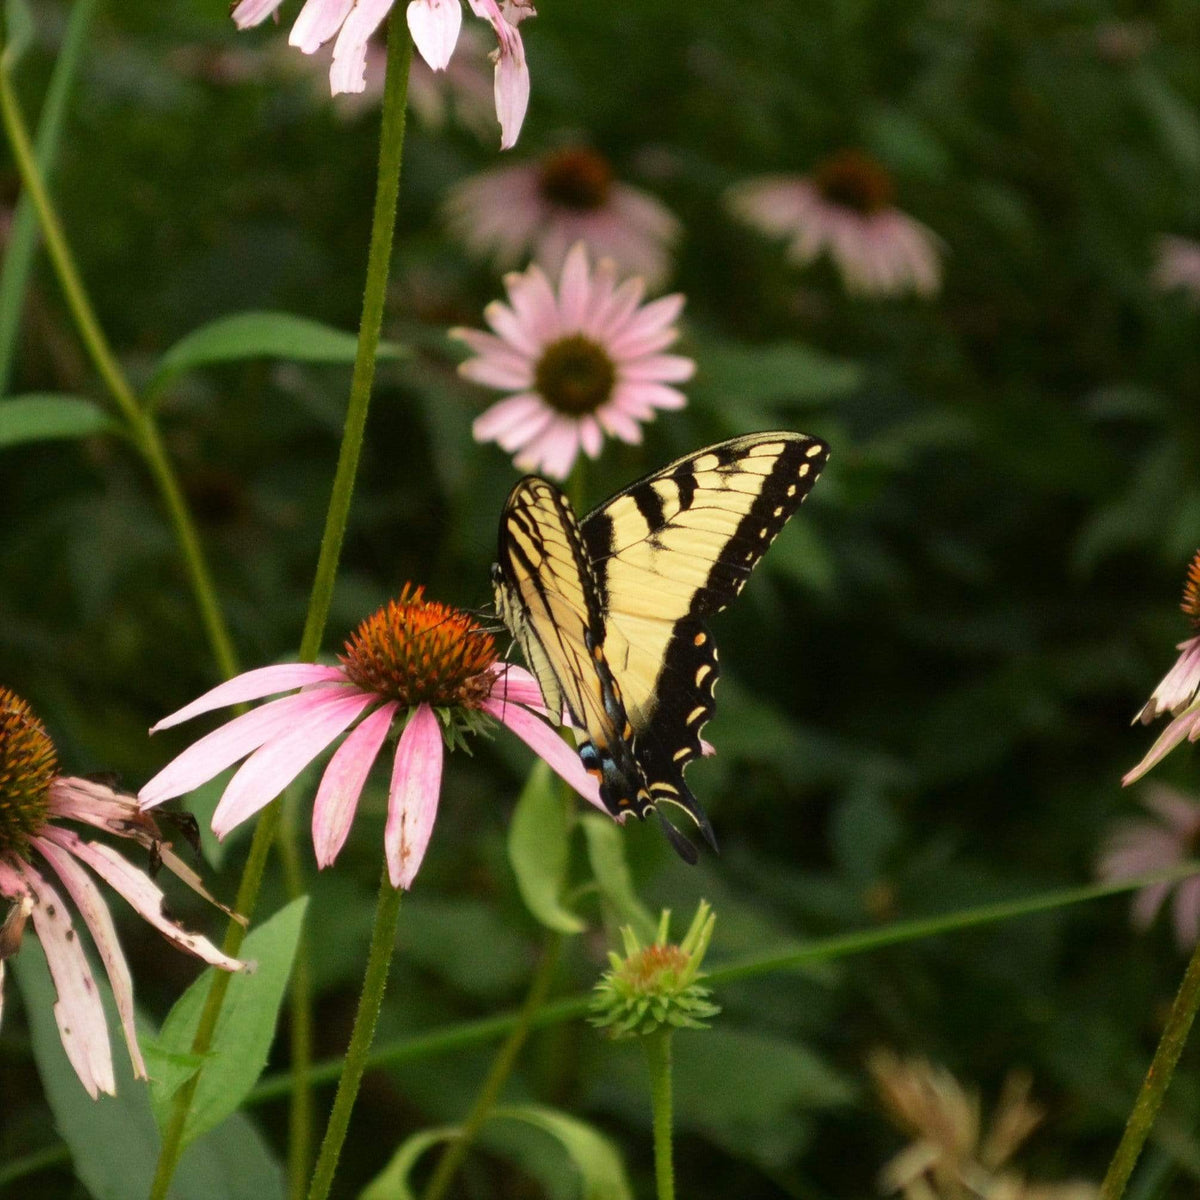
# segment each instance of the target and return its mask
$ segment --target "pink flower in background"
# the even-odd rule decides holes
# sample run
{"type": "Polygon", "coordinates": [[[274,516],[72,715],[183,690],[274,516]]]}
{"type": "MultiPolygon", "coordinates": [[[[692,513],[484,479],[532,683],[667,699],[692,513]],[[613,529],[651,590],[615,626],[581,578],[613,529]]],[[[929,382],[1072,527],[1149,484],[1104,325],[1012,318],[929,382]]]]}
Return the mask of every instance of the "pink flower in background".
{"type": "Polygon", "coordinates": [[[1159,240],[1157,261],[1152,278],[1155,285],[1164,290],[1184,289],[1193,303],[1200,304],[1200,242],[1178,236],[1164,235],[1159,240]]]}
{"type": "Polygon", "coordinates": [[[606,434],[636,445],[641,439],[641,422],[652,420],[657,409],[681,409],[687,400],[672,384],[688,380],[695,370],[692,359],[661,352],[679,336],[674,326],[685,300],[679,293],[642,305],[643,282],[635,277],[618,285],[614,264],[602,260],[592,272],[584,246],[576,245],[568,254],[556,293],[538,265],[505,278],[510,303],[492,302],[483,314],[494,332],[454,329],[450,335],[466,343],[476,355],[460,365],[460,373],[474,382],[512,394],[492,406],[475,421],[473,431],[476,441],[494,441],[514,457],[518,469],[541,471],[556,479],[566,479],[581,448],[592,458],[598,457],[606,434]]]}
{"type": "MultiPolygon", "coordinates": [[[[1119,881],[1182,863],[1194,855],[1200,833],[1200,804],[1182,793],[1163,785],[1150,784],[1142,791],[1141,802],[1156,816],[1156,820],[1130,820],[1119,823],[1103,848],[1097,866],[1097,876],[1106,881],[1119,881]]],[[[1175,934],[1181,948],[1190,949],[1200,935],[1200,874],[1176,884],[1160,883],[1141,889],[1133,899],[1132,918],[1135,927],[1143,930],[1149,927],[1172,889],[1176,888],[1173,912],[1175,934]]]]}
{"type": "Polygon", "coordinates": [[[651,288],[666,278],[670,269],[670,250],[680,233],[679,221],[657,199],[642,191],[614,180],[610,163],[589,148],[573,147],[551,153],[538,162],[500,168],[471,178],[453,188],[446,205],[447,224],[472,252],[505,267],[516,266],[530,256],[552,275],[560,270],[571,247],[582,240],[596,258],[611,258],[623,273],[642,276],[651,288]]]}
{"type": "MultiPolygon", "coordinates": [[[[1141,778],[1185,739],[1196,741],[1200,736],[1200,633],[1178,644],[1179,656],[1174,666],[1161,681],[1133,721],[1147,724],[1167,712],[1175,718],[1162,733],[1140,763],[1124,776],[1122,782],[1127,785],[1141,778]]],[[[1195,629],[1200,630],[1200,551],[1196,552],[1189,566],[1180,607],[1195,629]]]]}
{"type": "Polygon", "coordinates": [[[910,291],[926,297],[937,293],[941,284],[940,244],[933,232],[893,206],[894,184],[883,167],[861,152],[846,149],[819,164],[810,176],[772,176],[747,181],[730,190],[731,209],[749,223],[771,235],[789,238],[788,257],[799,265],[807,265],[824,252],[832,259],[848,292],[869,297],[896,296],[910,291]]]}
{"type": "MultiPolygon", "coordinates": [[[[330,82],[332,94],[364,92],[370,39],[390,12],[395,0],[306,0],[290,32],[289,43],[309,55],[335,37],[330,82]]],[[[494,94],[496,114],[501,126],[501,148],[510,148],[517,140],[529,101],[530,80],[518,24],[535,13],[532,5],[523,0],[468,0],[475,15],[491,23],[499,44],[495,53],[494,94]]],[[[446,69],[458,41],[462,18],[460,0],[411,0],[406,11],[411,35],[423,59],[435,71],[446,69]]],[[[241,30],[257,25],[277,11],[283,0],[240,0],[231,16],[241,30]]]]}
{"type": "Polygon", "coordinates": [[[443,765],[443,734],[455,746],[468,733],[484,730],[492,719],[510,728],[586,799],[603,810],[597,786],[575,753],[543,718],[541,691],[528,672],[497,662],[493,638],[462,611],[424,599],[423,588],[406,586],[399,597],[364,621],[345,645],[340,667],[295,662],[252,670],[224,683],[158,723],[152,733],[203,713],[284,692],[292,693],[235,718],[193,744],[144,786],[138,797],[146,809],[193,790],[241,759],[246,759],[225,790],[212,818],[212,829],[221,838],[277,797],[305,768],[346,731],[351,729],[325,768],[313,806],[312,829],[317,862],[322,868],[333,863],[345,842],[368,774],[393,728],[402,727],[393,760],[385,836],[385,853],[392,886],[409,889],[424,856],[437,812],[443,765]]]}
{"type": "Polygon", "coordinates": [[[74,822],[141,844],[157,861],[210,901],[197,875],[175,855],[152,819],[141,812],[132,798],[87,780],[59,775],[54,744],[27,704],[8,689],[0,688],[0,895],[12,905],[0,929],[0,1010],[3,1002],[4,960],[17,952],[29,919],[41,944],[57,994],[55,1015],[65,1053],[90,1097],[116,1092],[106,1017],[97,986],[59,885],[63,888],[91,934],[110,982],[135,1076],[146,1079],[146,1068],[137,1042],[131,977],[106,902],[85,866],[102,879],[175,946],[225,970],[240,970],[243,964],[222,954],[210,941],[186,931],[164,915],[165,897],[154,881],[107,844],[87,839],[63,822],[74,822]]]}

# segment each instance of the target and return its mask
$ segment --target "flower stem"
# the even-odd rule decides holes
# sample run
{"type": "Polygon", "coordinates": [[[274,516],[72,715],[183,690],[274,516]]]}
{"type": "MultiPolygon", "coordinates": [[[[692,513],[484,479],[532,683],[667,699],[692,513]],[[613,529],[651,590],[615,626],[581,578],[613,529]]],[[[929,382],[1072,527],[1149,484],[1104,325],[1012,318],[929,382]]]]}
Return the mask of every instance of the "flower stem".
{"type": "Polygon", "coordinates": [[[461,1135],[447,1145],[438,1161],[424,1195],[424,1200],[442,1200],[479,1130],[489,1117],[512,1070],[531,1029],[533,1016],[544,1004],[558,961],[562,938],[559,934],[550,934],[547,940],[541,960],[517,1019],[506,1040],[497,1054],[463,1125],[461,1135]]]}
{"type": "Polygon", "coordinates": [[[1194,951],[1173,1004],[1153,1059],[1127,1122],[1125,1130],[1100,1188],[1100,1200],[1121,1200],[1141,1151],[1155,1121],[1200,1005],[1200,943],[1194,951]]]}
{"type": "Polygon", "coordinates": [[[383,997],[395,941],[402,890],[392,886],[386,866],[382,873],[370,948],[363,985],[352,1033],[336,1095],[310,1187],[309,1200],[325,1200],[331,1188],[353,1108],[367,1061],[383,997]]]}
{"type": "Polygon", "coordinates": [[[675,1194],[672,1149],[672,1096],[671,1029],[663,1028],[643,1039],[650,1077],[653,1120],[655,1165],[657,1200],[674,1200],[675,1194]]]}

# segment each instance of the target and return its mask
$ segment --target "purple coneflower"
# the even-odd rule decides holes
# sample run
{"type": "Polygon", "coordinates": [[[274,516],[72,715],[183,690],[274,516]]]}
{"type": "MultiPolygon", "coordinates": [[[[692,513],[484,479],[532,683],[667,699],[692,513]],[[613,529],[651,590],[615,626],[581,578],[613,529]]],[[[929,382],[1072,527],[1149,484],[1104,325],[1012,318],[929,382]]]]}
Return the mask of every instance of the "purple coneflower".
{"type": "Polygon", "coordinates": [[[566,255],[557,294],[538,265],[505,278],[510,304],[494,301],[483,312],[494,333],[456,328],[450,335],[465,342],[476,355],[463,363],[459,370],[467,379],[512,394],[491,407],[473,423],[476,441],[496,441],[522,470],[538,470],[560,481],[568,475],[581,447],[592,459],[598,456],[606,434],[636,445],[641,439],[641,422],[652,420],[657,409],[681,409],[687,400],[672,384],[688,380],[695,370],[692,359],[661,352],[679,336],[674,326],[685,300],[679,293],[642,305],[643,281],[635,277],[618,285],[614,264],[603,259],[592,272],[584,246],[578,244],[566,255]]]}
{"type": "Polygon", "coordinates": [[[530,257],[552,275],[558,273],[571,247],[582,240],[596,258],[611,258],[623,273],[642,276],[651,287],[663,281],[670,271],[670,248],[680,234],[680,223],[657,199],[639,189],[614,180],[610,163],[596,152],[585,147],[569,147],[552,152],[539,161],[491,170],[461,182],[450,193],[446,207],[447,222],[473,253],[510,268],[530,257]]]}
{"type": "MultiPolygon", "coordinates": [[[[390,12],[396,0],[306,0],[290,32],[289,43],[310,55],[336,35],[330,72],[331,93],[363,92],[370,39],[390,12]]],[[[497,36],[498,48],[495,53],[494,92],[496,114],[502,128],[501,148],[514,146],[524,119],[530,92],[530,80],[518,24],[535,11],[527,0],[467,0],[476,16],[489,22],[497,36]]],[[[460,0],[411,0],[407,9],[408,26],[419,53],[434,71],[446,69],[457,43],[462,19],[460,0]]],[[[276,12],[283,0],[239,0],[231,16],[240,29],[252,28],[276,12]]]]}
{"type": "Polygon", "coordinates": [[[227,787],[212,817],[212,829],[221,838],[276,797],[327,747],[353,726],[326,766],[313,807],[312,827],[315,856],[321,868],[333,863],[345,841],[371,767],[392,730],[401,728],[394,757],[384,841],[390,880],[395,887],[409,889],[423,859],[437,812],[443,764],[443,741],[459,745],[465,734],[486,730],[492,717],[521,738],[581,795],[603,811],[595,781],[585,771],[578,756],[543,718],[542,695],[528,672],[498,662],[493,638],[462,610],[424,599],[424,588],[406,585],[399,597],[365,620],[346,643],[338,667],[295,662],[262,668],[234,677],[158,723],[152,733],[206,712],[287,691],[293,693],[237,717],[193,744],[147,783],[138,796],[147,808],[200,786],[240,759],[246,759],[227,787]]]}
{"type": "Polygon", "coordinates": [[[1154,690],[1149,700],[1133,720],[1145,724],[1168,712],[1175,718],[1162,733],[1145,756],[1121,781],[1126,786],[1141,778],[1185,738],[1194,741],[1200,738],[1200,704],[1196,703],[1200,685],[1200,549],[1190,563],[1180,607],[1198,633],[1177,645],[1180,654],[1175,664],[1154,690]]]}
{"type": "Polygon", "coordinates": [[[838,270],[848,292],[864,296],[883,297],[913,292],[926,297],[937,293],[941,280],[939,240],[930,230],[894,206],[894,183],[884,167],[857,150],[843,150],[823,162],[808,176],[772,176],[749,180],[733,188],[729,204],[743,219],[771,235],[789,238],[788,258],[804,266],[826,251],[838,270]]]}
{"type": "MultiPolygon", "coordinates": [[[[1115,882],[1179,864],[1194,856],[1200,834],[1200,804],[1174,789],[1161,784],[1148,784],[1142,793],[1140,802],[1158,818],[1151,820],[1130,820],[1119,823],[1105,844],[1097,864],[1097,874],[1102,880],[1115,882]]],[[[1139,890],[1134,898],[1131,916],[1135,927],[1144,930],[1150,926],[1170,892],[1174,888],[1173,922],[1177,941],[1182,948],[1191,949],[1200,934],[1200,874],[1176,884],[1158,883],[1139,890]]]]}
{"type": "Polygon", "coordinates": [[[1152,278],[1155,285],[1164,290],[1184,289],[1193,303],[1200,304],[1200,242],[1178,236],[1164,235],[1159,239],[1157,261],[1152,278]]]}
{"type": "Polygon", "coordinates": [[[110,886],[173,944],[215,966],[235,971],[244,965],[226,956],[205,938],[188,932],[164,915],[165,896],[150,876],[104,843],[87,839],[64,822],[74,822],[139,843],[161,864],[210,901],[197,875],[175,855],[152,818],[141,812],[133,799],[89,780],[59,775],[54,744],[26,702],[0,686],[0,895],[12,905],[0,929],[0,1007],[3,1001],[4,960],[17,952],[29,918],[42,946],[58,997],[54,1013],[67,1056],[90,1097],[115,1093],[114,1071],[105,1015],[99,992],[64,898],[47,876],[56,877],[90,932],[108,976],[135,1076],[147,1077],[136,1035],[131,977],[105,900],[85,867],[110,886]]]}

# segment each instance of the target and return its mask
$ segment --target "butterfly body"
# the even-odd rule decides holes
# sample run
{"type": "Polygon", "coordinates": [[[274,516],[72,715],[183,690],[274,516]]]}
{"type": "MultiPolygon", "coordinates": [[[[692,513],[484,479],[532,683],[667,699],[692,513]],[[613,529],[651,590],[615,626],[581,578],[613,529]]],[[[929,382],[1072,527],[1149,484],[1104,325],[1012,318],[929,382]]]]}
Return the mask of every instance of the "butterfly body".
{"type": "MultiPolygon", "coordinates": [[[[501,518],[498,560],[492,572],[498,611],[517,641],[553,715],[566,711],[573,726],[584,733],[578,749],[585,766],[597,778],[603,803],[621,821],[631,812],[641,819],[664,803],[686,810],[710,844],[715,844],[709,821],[682,777],[685,766],[705,750],[700,731],[714,710],[714,689],[719,673],[717,651],[704,619],[723,610],[740,591],[757,561],[811,489],[826,460],[829,448],[820,439],[784,431],[738,437],[686,456],[617,493],[579,522],[559,487],[534,475],[521,480],[511,491],[501,518]]],[[[693,861],[696,851],[665,819],[664,828],[677,851],[693,861]]]]}

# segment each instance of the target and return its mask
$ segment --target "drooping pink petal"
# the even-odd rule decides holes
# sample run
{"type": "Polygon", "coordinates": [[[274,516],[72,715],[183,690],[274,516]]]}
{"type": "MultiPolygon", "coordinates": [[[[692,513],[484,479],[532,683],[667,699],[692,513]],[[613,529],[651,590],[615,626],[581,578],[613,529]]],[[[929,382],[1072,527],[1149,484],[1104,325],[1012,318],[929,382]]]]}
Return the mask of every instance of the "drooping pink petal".
{"type": "Polygon", "coordinates": [[[460,0],[412,0],[407,9],[407,23],[416,48],[429,66],[436,71],[443,70],[449,63],[457,42],[461,28],[462,16],[460,0]]]}
{"type": "Polygon", "coordinates": [[[1195,740],[1200,734],[1200,710],[1189,709],[1171,721],[1141,761],[1122,777],[1122,785],[1127,786],[1139,779],[1155,766],[1185,739],[1195,740]]]}
{"type": "Polygon", "coordinates": [[[362,694],[350,687],[325,687],[272,701],[238,717],[197,741],[166,766],[139,791],[139,801],[145,809],[190,791],[211,779],[235,762],[298,725],[303,725],[333,699],[362,694]]]}
{"type": "Polygon", "coordinates": [[[607,812],[600,799],[598,783],[585,769],[579,756],[548,723],[520,706],[513,704],[505,704],[494,695],[482,703],[484,710],[501,722],[522,740],[582,797],[602,811],[607,812]]]}
{"type": "Polygon", "coordinates": [[[1161,883],[1147,886],[1136,893],[1131,910],[1131,922],[1136,929],[1144,931],[1150,927],[1171,889],[1171,884],[1161,883]]]}
{"type": "Polygon", "coordinates": [[[201,714],[221,708],[262,698],[266,696],[322,682],[346,682],[342,668],[309,663],[286,663],[255,669],[241,674],[210,690],[179,710],[162,719],[151,728],[150,732],[155,733],[179,724],[201,714]]]}
{"type": "Polygon", "coordinates": [[[1157,717],[1168,712],[1177,714],[1193,700],[1200,689],[1200,635],[1180,643],[1176,648],[1182,652],[1176,662],[1155,689],[1147,703],[1134,718],[1135,723],[1140,720],[1144,724],[1148,724],[1157,717]]]}
{"type": "Polygon", "coordinates": [[[298,48],[306,54],[311,54],[338,32],[354,5],[355,0],[307,0],[292,27],[289,37],[289,44],[298,48]]]}
{"type": "Polygon", "coordinates": [[[64,1050],[86,1091],[93,1100],[101,1093],[115,1095],[115,1080],[105,1015],[97,986],[63,900],[54,888],[29,863],[21,863],[18,869],[37,900],[31,916],[57,993],[54,1013],[64,1050]]]}
{"type": "Polygon", "coordinates": [[[389,730],[393,717],[399,706],[393,701],[370,713],[347,737],[333,755],[323,775],[313,807],[312,822],[313,843],[318,866],[324,868],[334,862],[348,835],[365,782],[389,730]]]}
{"type": "Polygon", "coordinates": [[[292,730],[263,745],[251,755],[230,781],[212,817],[211,828],[221,840],[236,826],[257,812],[277,796],[344,730],[366,709],[378,701],[376,696],[348,689],[339,689],[340,694],[321,699],[292,730]]]}
{"type": "Polygon", "coordinates": [[[1189,949],[1195,945],[1200,935],[1200,876],[1192,876],[1180,883],[1175,896],[1173,914],[1175,932],[1178,945],[1183,949],[1189,949]]]}
{"type": "Polygon", "coordinates": [[[401,735],[395,758],[389,796],[388,814],[385,830],[385,852],[391,884],[395,887],[409,890],[424,857],[435,819],[439,800],[443,760],[443,744],[437,717],[428,704],[421,704],[413,712],[401,735]]]}
{"type": "Polygon", "coordinates": [[[334,48],[330,74],[331,91],[333,95],[362,92],[365,87],[365,71],[369,41],[389,12],[395,0],[358,0],[340,29],[334,48]]]}
{"type": "Polygon", "coordinates": [[[1162,819],[1176,837],[1186,843],[1200,828],[1200,804],[1167,785],[1149,782],[1142,791],[1141,800],[1144,805],[1162,819]]]}
{"type": "Polygon", "coordinates": [[[48,838],[34,838],[33,845],[54,870],[66,888],[91,933],[109,979],[135,1077],[146,1079],[147,1075],[137,1038],[134,1014],[132,979],[108,909],[97,887],[71,854],[48,838]]]}
{"type": "Polygon", "coordinates": [[[240,31],[257,25],[275,12],[283,0],[241,0],[232,11],[231,16],[240,31]]]}

